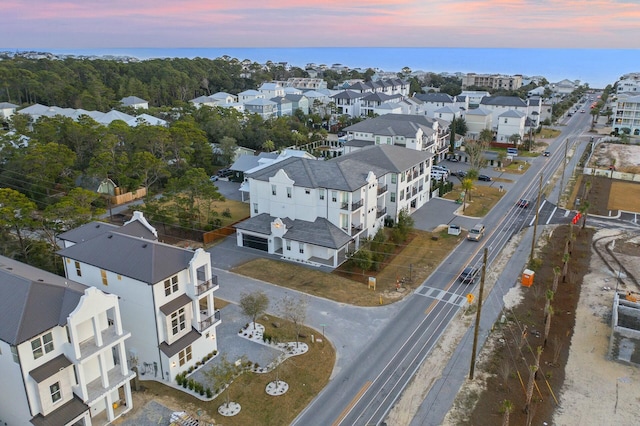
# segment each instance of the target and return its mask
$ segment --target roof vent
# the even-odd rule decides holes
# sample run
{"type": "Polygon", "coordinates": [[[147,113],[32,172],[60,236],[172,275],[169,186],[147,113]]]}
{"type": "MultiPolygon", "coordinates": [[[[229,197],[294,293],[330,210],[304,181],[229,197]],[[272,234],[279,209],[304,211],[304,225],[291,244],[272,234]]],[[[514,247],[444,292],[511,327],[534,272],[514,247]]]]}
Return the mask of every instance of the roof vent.
{"type": "Polygon", "coordinates": [[[44,280],[42,279],[38,279],[38,282],[44,282],[44,280]]]}
{"type": "Polygon", "coordinates": [[[111,233],[107,238],[111,239],[113,236],[111,233]]]}
{"type": "Polygon", "coordinates": [[[146,248],[147,246],[147,244],[143,244],[142,247],[142,248],[146,248]]]}

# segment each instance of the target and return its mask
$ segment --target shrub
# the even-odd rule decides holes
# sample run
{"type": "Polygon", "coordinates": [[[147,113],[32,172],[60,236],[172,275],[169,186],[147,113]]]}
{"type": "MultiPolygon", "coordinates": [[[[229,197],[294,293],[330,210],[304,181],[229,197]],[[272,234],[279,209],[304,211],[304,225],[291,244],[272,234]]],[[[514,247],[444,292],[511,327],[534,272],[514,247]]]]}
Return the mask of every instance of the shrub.
{"type": "Polygon", "coordinates": [[[215,350],[213,352],[213,356],[216,356],[218,352],[219,351],[215,350]]]}
{"type": "Polygon", "coordinates": [[[188,380],[184,379],[182,382],[182,387],[186,389],[188,386],[188,380]]]}
{"type": "Polygon", "coordinates": [[[206,392],[207,399],[208,398],[212,398],[213,394],[210,388],[207,388],[205,392],[206,392]]]}
{"type": "Polygon", "coordinates": [[[231,218],[232,216],[231,212],[229,208],[227,208],[223,211],[222,216],[227,218],[231,218]]]}
{"type": "Polygon", "coordinates": [[[193,390],[195,385],[195,383],[193,379],[189,379],[188,382],[188,386],[189,390],[193,390]]]}

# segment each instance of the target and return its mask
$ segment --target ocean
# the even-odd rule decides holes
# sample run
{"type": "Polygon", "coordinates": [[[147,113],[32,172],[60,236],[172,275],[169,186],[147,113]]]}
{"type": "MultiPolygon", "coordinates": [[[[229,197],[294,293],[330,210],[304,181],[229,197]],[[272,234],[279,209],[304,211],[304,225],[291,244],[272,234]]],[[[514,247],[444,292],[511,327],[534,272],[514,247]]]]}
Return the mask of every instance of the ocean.
{"type": "MultiPolygon", "coordinates": [[[[242,60],[247,59],[260,63],[270,60],[274,62],[286,62],[291,65],[304,68],[308,63],[332,65],[340,64],[353,68],[376,68],[386,71],[398,71],[408,66],[412,71],[482,73],[537,75],[544,76],[551,83],[565,79],[578,80],[594,88],[602,88],[617,81],[621,75],[631,72],[640,72],[640,49],[574,49],[512,48],[462,48],[364,47],[315,48],[142,48],[58,49],[36,48],[18,50],[48,52],[56,54],[133,56],[140,59],[163,58],[217,58],[225,55],[242,60]]],[[[0,48],[0,50],[17,51],[11,48],[0,48]]]]}

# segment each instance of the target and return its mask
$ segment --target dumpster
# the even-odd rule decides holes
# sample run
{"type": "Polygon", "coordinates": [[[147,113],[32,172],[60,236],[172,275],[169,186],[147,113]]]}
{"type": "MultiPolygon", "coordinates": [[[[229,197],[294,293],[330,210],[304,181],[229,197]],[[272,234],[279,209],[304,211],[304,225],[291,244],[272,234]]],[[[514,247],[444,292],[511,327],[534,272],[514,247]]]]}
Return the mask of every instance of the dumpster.
{"type": "Polygon", "coordinates": [[[529,287],[533,284],[535,272],[531,270],[527,269],[526,268],[523,272],[521,281],[523,286],[528,287],[529,287]]]}
{"type": "Polygon", "coordinates": [[[450,224],[448,228],[448,234],[457,236],[460,235],[461,231],[461,229],[459,225],[454,224],[450,224]]]}

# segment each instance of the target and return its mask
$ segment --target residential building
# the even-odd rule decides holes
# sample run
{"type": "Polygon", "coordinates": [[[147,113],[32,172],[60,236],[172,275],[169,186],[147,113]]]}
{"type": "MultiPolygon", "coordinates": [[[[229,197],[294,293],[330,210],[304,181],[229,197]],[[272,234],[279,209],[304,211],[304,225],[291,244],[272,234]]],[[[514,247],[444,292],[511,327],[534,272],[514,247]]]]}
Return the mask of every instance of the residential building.
{"type": "Polygon", "coordinates": [[[266,95],[259,91],[251,89],[238,93],[238,102],[243,103],[241,104],[246,104],[246,102],[252,101],[256,99],[266,99],[266,95]]]}
{"type": "Polygon", "coordinates": [[[497,124],[496,141],[503,143],[510,143],[509,138],[515,134],[519,135],[520,139],[518,143],[522,143],[522,138],[524,137],[526,116],[523,112],[515,110],[507,110],[499,116],[497,124]]]}
{"type": "Polygon", "coordinates": [[[366,146],[383,144],[396,145],[419,151],[428,151],[435,155],[438,160],[442,159],[448,150],[449,132],[449,124],[437,119],[433,119],[423,115],[395,114],[387,114],[368,119],[342,129],[347,133],[347,141],[344,146],[346,153],[352,152],[366,146]]]}
{"type": "Polygon", "coordinates": [[[19,106],[8,102],[0,102],[0,119],[7,119],[11,117],[15,112],[18,107],[19,106]]]}
{"type": "Polygon", "coordinates": [[[131,96],[123,98],[120,101],[121,105],[126,106],[132,107],[136,109],[148,109],[149,105],[148,101],[145,100],[135,96],[131,96]]]}
{"type": "Polygon", "coordinates": [[[481,131],[487,129],[492,130],[492,112],[487,109],[479,107],[468,111],[465,116],[465,120],[467,125],[467,136],[472,139],[478,139],[481,131]]]}
{"type": "Polygon", "coordinates": [[[256,249],[279,255],[284,259],[316,265],[336,267],[346,260],[347,253],[359,249],[361,238],[374,236],[382,227],[385,215],[396,219],[400,210],[405,208],[411,212],[429,200],[431,153],[414,151],[391,145],[377,145],[326,161],[313,160],[297,157],[289,158],[248,174],[251,209],[251,217],[237,225],[237,246],[256,249]]]}
{"type": "Polygon", "coordinates": [[[165,244],[157,241],[157,233],[140,212],[135,212],[133,218],[121,227],[99,222],[90,223],[60,235],[61,244],[64,248],[58,252],[63,261],[67,278],[89,285],[118,296],[123,325],[132,332],[132,337],[126,342],[127,358],[136,360],[135,364],[140,368],[140,379],[174,382],[177,374],[185,372],[217,349],[216,328],[221,322],[219,310],[215,310],[213,292],[218,289],[217,277],[212,274],[210,254],[201,249],[194,251],[165,244]]]}
{"type": "Polygon", "coordinates": [[[303,114],[308,115],[310,110],[309,99],[305,95],[301,94],[296,94],[290,93],[285,95],[285,98],[291,102],[291,106],[293,111],[300,110],[303,114]]]}
{"type": "Polygon", "coordinates": [[[348,115],[352,117],[356,117],[361,115],[361,103],[360,99],[366,95],[362,93],[350,90],[345,90],[330,97],[335,104],[337,113],[338,115],[348,115]]]}
{"type": "Polygon", "coordinates": [[[463,90],[459,96],[464,96],[467,100],[467,109],[477,108],[484,97],[490,96],[490,93],[485,91],[465,91],[463,90]]]}
{"type": "Polygon", "coordinates": [[[269,99],[276,104],[276,114],[278,117],[287,116],[291,116],[293,113],[293,102],[286,97],[274,97],[269,99]]]}
{"type": "Polygon", "coordinates": [[[85,426],[109,424],[133,408],[130,382],[136,375],[129,367],[125,344],[131,335],[122,324],[118,297],[47,272],[5,257],[0,256],[0,373],[1,377],[0,422],[6,425],[64,425],[85,426]]]}
{"type": "Polygon", "coordinates": [[[579,86],[579,81],[572,81],[565,79],[555,83],[551,83],[549,86],[554,94],[560,95],[564,95],[569,94],[576,90],[579,86]]]}
{"type": "Polygon", "coordinates": [[[468,73],[462,77],[462,88],[464,89],[471,86],[496,89],[509,90],[517,90],[524,84],[522,83],[523,79],[522,75],[517,74],[512,76],[496,74],[484,74],[468,73]]]}
{"type": "Polygon", "coordinates": [[[270,99],[275,97],[279,97],[281,98],[285,96],[284,87],[278,82],[264,82],[258,89],[258,91],[263,94],[265,99],[270,99]]]}
{"type": "Polygon", "coordinates": [[[529,107],[528,100],[522,100],[521,98],[513,96],[492,96],[488,97],[484,97],[481,101],[480,106],[492,112],[492,126],[494,131],[497,131],[499,117],[505,112],[511,110],[519,111],[526,116],[528,115],[529,107]]]}
{"type": "Polygon", "coordinates": [[[436,117],[435,112],[440,109],[444,107],[448,107],[452,110],[455,110],[455,102],[453,97],[445,93],[427,93],[423,94],[417,94],[413,97],[423,102],[422,106],[424,111],[427,116],[432,118],[436,117]]]}
{"type": "Polygon", "coordinates": [[[55,106],[47,106],[39,104],[35,104],[17,111],[17,113],[28,115],[33,123],[42,117],[50,117],[61,116],[70,118],[76,121],[83,116],[90,117],[99,124],[107,126],[114,121],[120,120],[133,127],[138,125],[143,122],[150,125],[158,125],[167,126],[167,121],[152,116],[148,114],[141,114],[137,116],[126,114],[116,110],[112,110],[106,113],[98,111],[89,111],[81,109],[66,108],[62,108],[55,106]]]}
{"type": "Polygon", "coordinates": [[[251,100],[244,103],[245,112],[249,114],[257,114],[261,116],[264,120],[277,117],[278,109],[278,104],[269,99],[258,98],[251,100]]]}
{"type": "Polygon", "coordinates": [[[612,128],[614,132],[622,133],[627,128],[631,135],[640,135],[640,95],[632,95],[624,93],[620,93],[615,101],[612,102],[612,115],[613,123],[612,128]]]}
{"type": "Polygon", "coordinates": [[[285,86],[290,87],[294,87],[300,89],[313,89],[311,90],[326,89],[327,87],[327,83],[324,79],[320,78],[310,78],[292,77],[287,80],[285,86]]]}
{"type": "Polygon", "coordinates": [[[616,89],[616,93],[620,94],[621,93],[637,94],[640,93],[640,73],[631,73],[623,76],[617,81],[615,85],[616,89]]]}

